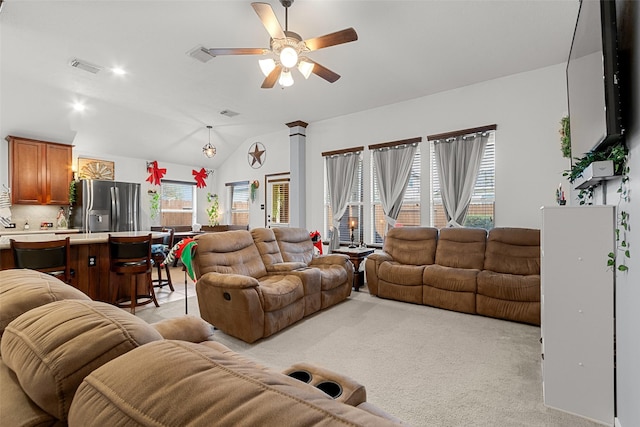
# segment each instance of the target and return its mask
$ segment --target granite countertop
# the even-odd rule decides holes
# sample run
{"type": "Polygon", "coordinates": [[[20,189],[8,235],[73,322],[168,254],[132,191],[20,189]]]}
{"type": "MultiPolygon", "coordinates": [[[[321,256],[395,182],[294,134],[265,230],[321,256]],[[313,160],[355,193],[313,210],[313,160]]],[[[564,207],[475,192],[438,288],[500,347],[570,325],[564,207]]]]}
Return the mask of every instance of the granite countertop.
{"type": "Polygon", "coordinates": [[[0,228],[0,236],[10,235],[43,234],[62,234],[79,233],[80,230],[76,229],[61,229],[56,228],[40,229],[38,228],[25,230],[16,228],[0,228]]]}
{"type": "Polygon", "coordinates": [[[17,241],[28,241],[26,242],[60,240],[70,236],[70,245],[101,243],[107,243],[109,234],[119,237],[140,236],[147,235],[151,232],[153,238],[160,238],[170,235],[166,232],[154,231],[121,232],[81,233],[75,233],[66,235],[60,234],[55,234],[53,230],[42,232],[30,232],[14,235],[6,235],[0,236],[0,249],[10,249],[9,239],[13,238],[17,241]]]}

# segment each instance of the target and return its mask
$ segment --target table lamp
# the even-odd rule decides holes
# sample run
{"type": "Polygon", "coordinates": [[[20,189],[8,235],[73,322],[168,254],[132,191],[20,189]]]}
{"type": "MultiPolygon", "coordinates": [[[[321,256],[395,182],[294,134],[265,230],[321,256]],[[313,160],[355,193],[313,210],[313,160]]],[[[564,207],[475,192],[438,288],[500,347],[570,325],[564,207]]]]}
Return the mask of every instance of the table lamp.
{"type": "Polygon", "coordinates": [[[358,247],[354,244],[354,229],[358,227],[358,218],[356,217],[348,217],[349,226],[351,234],[350,237],[351,243],[348,248],[354,248],[358,247]]]}

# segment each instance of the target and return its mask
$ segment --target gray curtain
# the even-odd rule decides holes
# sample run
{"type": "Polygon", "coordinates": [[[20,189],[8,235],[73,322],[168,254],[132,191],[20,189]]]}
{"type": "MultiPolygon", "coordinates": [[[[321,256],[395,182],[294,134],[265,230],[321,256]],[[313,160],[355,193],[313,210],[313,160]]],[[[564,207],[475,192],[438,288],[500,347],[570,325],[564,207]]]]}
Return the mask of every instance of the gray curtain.
{"type": "Polygon", "coordinates": [[[435,153],[439,176],[442,199],[448,222],[447,227],[461,227],[464,223],[475,185],[478,173],[488,140],[489,134],[475,134],[442,140],[434,142],[435,153]]]}
{"type": "Polygon", "coordinates": [[[417,144],[411,144],[388,148],[377,149],[372,152],[377,179],[378,189],[381,203],[387,224],[387,228],[394,227],[399,214],[406,189],[410,178],[410,174],[413,161],[417,148],[417,144]]]}
{"type": "Polygon", "coordinates": [[[358,170],[359,152],[354,152],[342,155],[338,155],[326,157],[327,178],[330,202],[333,216],[333,230],[330,241],[329,249],[333,250],[338,248],[340,243],[339,226],[342,218],[347,208],[351,193],[352,186],[358,170]]]}

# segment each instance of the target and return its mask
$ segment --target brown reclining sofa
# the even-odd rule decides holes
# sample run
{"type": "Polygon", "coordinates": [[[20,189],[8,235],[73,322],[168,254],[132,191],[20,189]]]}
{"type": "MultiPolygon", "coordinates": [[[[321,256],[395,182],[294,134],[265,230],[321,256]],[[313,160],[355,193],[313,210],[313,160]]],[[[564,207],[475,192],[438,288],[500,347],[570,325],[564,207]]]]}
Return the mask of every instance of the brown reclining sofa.
{"type": "Polygon", "coordinates": [[[384,298],[432,306],[462,312],[509,320],[536,325],[540,325],[540,233],[538,229],[516,228],[494,228],[487,233],[484,229],[461,228],[399,227],[390,229],[385,239],[382,252],[372,254],[367,259],[365,266],[368,287],[371,294],[384,298]]]}
{"type": "Polygon", "coordinates": [[[212,340],[210,325],[194,315],[169,319],[150,325],[126,311],[104,302],[92,301],[80,291],[51,276],[31,270],[0,270],[0,425],[5,427],[24,426],[132,427],[138,426],[393,426],[402,424],[399,420],[366,401],[365,387],[349,378],[308,363],[297,364],[280,373],[260,365],[212,340]]]}
{"type": "Polygon", "coordinates": [[[202,318],[223,332],[249,343],[273,334],[311,314],[336,304],[349,297],[353,281],[353,265],[346,255],[334,254],[314,256],[314,247],[307,230],[300,228],[257,228],[250,231],[241,230],[203,234],[196,237],[197,247],[193,261],[197,281],[196,288],[200,313],[202,318]]]}

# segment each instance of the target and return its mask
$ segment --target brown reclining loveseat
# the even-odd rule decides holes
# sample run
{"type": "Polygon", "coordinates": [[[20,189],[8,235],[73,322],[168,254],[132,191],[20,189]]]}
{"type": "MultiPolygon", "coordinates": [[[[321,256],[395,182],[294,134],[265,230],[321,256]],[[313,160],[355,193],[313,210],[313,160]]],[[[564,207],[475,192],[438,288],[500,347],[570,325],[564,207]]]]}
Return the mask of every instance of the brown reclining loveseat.
{"type": "Polygon", "coordinates": [[[311,314],[344,300],[350,295],[353,278],[353,266],[347,256],[335,254],[313,257],[313,246],[308,232],[303,229],[288,229],[280,233],[280,241],[272,229],[258,228],[250,232],[243,230],[204,234],[195,238],[198,244],[194,259],[194,267],[197,279],[196,288],[200,313],[202,318],[224,332],[250,343],[273,334],[311,314]]]}

